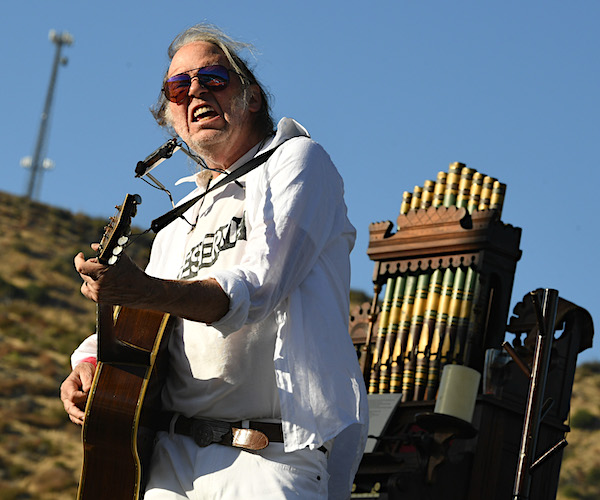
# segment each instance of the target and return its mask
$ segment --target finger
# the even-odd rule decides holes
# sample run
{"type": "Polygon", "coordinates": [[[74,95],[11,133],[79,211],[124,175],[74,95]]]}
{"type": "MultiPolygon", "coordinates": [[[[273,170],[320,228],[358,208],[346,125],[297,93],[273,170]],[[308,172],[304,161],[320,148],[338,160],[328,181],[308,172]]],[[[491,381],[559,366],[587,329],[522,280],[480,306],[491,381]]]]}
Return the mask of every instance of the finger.
{"type": "Polygon", "coordinates": [[[69,414],[69,419],[75,424],[82,426],[83,425],[83,421],[82,419],[78,419],[70,415],[69,414]]]}
{"type": "Polygon", "coordinates": [[[92,259],[86,260],[84,254],[81,252],[74,257],[74,266],[76,270],[84,281],[88,276],[91,281],[94,273],[98,271],[94,269],[94,266],[90,266],[90,263],[94,263],[92,259]]]}
{"type": "Polygon", "coordinates": [[[88,394],[88,393],[80,391],[76,391],[69,396],[68,403],[73,404],[80,409],[81,409],[82,403],[85,404],[87,400],[88,394]]]}
{"type": "Polygon", "coordinates": [[[85,404],[86,398],[77,397],[73,397],[73,399],[67,399],[63,400],[63,404],[65,411],[69,414],[76,414],[80,416],[83,412],[81,407],[83,402],[85,404]]]}
{"type": "Polygon", "coordinates": [[[97,256],[86,260],[85,256],[83,252],[79,252],[74,258],[74,264],[77,271],[80,275],[86,274],[93,276],[97,276],[105,266],[99,263],[97,256]]]}
{"type": "Polygon", "coordinates": [[[64,408],[70,419],[73,422],[80,425],[82,424],[85,416],[84,410],[87,398],[87,394],[80,391],[74,391],[74,392],[62,398],[64,408]]]}
{"type": "Polygon", "coordinates": [[[60,397],[63,401],[69,398],[71,394],[79,390],[80,384],[78,375],[73,371],[68,376],[63,382],[60,387],[60,397]]]}
{"type": "Polygon", "coordinates": [[[86,400],[90,385],[90,377],[93,377],[94,369],[94,365],[90,363],[81,363],[75,367],[75,368],[63,382],[60,387],[60,397],[66,409],[75,399],[78,402],[86,400]]]}
{"type": "Polygon", "coordinates": [[[95,373],[96,368],[94,364],[90,363],[81,363],[82,367],[80,374],[81,384],[81,388],[84,394],[89,393],[92,385],[95,373]]]}
{"type": "Polygon", "coordinates": [[[85,262],[85,258],[83,252],[79,252],[74,258],[74,264],[77,271],[80,272],[80,266],[85,262]]]}
{"type": "Polygon", "coordinates": [[[82,425],[84,421],[85,417],[85,413],[78,408],[77,407],[73,407],[68,413],[69,419],[74,423],[78,425],[82,425]]]}
{"type": "MultiPolygon", "coordinates": [[[[65,398],[67,399],[63,399],[63,405],[66,412],[69,416],[78,419],[83,419],[85,413],[75,402],[76,399],[80,405],[82,401],[81,398],[77,398],[73,399],[65,398]]],[[[85,398],[82,400],[85,401],[85,398]]]]}
{"type": "Polygon", "coordinates": [[[84,281],[84,282],[81,286],[80,290],[83,296],[93,301],[97,301],[96,295],[95,294],[92,288],[88,285],[87,281],[84,281]]]}

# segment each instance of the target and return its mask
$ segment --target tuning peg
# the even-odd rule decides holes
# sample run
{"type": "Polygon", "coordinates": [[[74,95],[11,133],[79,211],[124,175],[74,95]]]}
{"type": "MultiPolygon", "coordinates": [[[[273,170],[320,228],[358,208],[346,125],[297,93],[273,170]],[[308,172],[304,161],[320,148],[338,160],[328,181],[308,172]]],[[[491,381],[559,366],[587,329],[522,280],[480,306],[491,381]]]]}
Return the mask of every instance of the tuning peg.
{"type": "Polygon", "coordinates": [[[115,246],[117,247],[113,248],[112,253],[113,255],[117,256],[121,254],[123,250],[123,247],[121,246],[115,246]]]}
{"type": "Polygon", "coordinates": [[[110,257],[107,262],[108,262],[109,265],[114,265],[118,260],[118,256],[113,255],[113,256],[110,257]]]}
{"type": "Polygon", "coordinates": [[[126,245],[126,244],[129,240],[129,237],[127,236],[122,236],[118,239],[117,244],[121,246],[123,246],[122,247],[126,245]]]}

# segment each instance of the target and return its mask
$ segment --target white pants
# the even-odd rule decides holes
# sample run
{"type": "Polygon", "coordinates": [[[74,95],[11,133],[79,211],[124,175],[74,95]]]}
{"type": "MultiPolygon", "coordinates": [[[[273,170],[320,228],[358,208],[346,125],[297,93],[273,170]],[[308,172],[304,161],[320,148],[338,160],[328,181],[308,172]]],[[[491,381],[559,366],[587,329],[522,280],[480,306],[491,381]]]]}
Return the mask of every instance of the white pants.
{"type": "Polygon", "coordinates": [[[270,443],[267,448],[258,452],[250,452],[223,445],[213,444],[203,448],[198,446],[188,437],[161,432],[156,443],[151,465],[149,479],[144,500],[285,500],[289,499],[312,500],[327,500],[328,475],[327,470],[327,457],[322,451],[305,449],[290,453],[283,453],[283,443],[270,443]]]}

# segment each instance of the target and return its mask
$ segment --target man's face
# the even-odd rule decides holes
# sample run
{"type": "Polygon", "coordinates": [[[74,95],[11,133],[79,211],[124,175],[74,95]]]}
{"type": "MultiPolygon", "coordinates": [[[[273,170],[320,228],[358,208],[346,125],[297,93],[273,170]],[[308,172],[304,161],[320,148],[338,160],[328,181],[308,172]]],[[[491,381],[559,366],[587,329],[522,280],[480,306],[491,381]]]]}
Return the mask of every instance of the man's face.
{"type": "MultiPolygon", "coordinates": [[[[206,89],[199,83],[197,78],[193,78],[187,97],[180,103],[169,102],[169,109],[171,124],[180,137],[193,149],[216,167],[227,168],[260,140],[253,131],[251,115],[260,109],[260,95],[255,86],[249,86],[247,103],[242,98],[243,88],[239,77],[233,72],[229,72],[230,81],[225,89],[215,91],[206,89]]],[[[182,47],[174,56],[168,71],[168,78],[178,74],[187,73],[193,76],[196,72],[192,70],[219,64],[231,70],[231,64],[221,50],[212,44],[205,42],[193,42],[182,47]]]]}

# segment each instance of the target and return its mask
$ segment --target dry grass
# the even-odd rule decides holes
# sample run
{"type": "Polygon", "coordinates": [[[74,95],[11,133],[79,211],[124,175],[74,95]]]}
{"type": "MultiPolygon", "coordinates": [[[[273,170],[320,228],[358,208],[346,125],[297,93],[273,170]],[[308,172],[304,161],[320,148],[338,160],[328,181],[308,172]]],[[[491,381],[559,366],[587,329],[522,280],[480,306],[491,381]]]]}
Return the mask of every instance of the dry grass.
{"type": "MultiPolygon", "coordinates": [[[[58,397],[58,387],[69,371],[69,356],[71,351],[94,327],[94,306],[80,297],[79,278],[72,266],[72,258],[79,251],[89,249],[89,242],[98,240],[105,222],[34,203],[24,210],[25,199],[0,192],[0,338],[0,500],[70,500],[75,499],[81,464],[80,429],[68,421],[58,397]]],[[[600,498],[600,364],[578,366],[573,389],[571,431],[567,438],[570,443],[564,454],[558,500],[588,500],[600,498]]],[[[142,266],[147,257],[147,238],[142,244],[133,247],[135,260],[142,266]]]]}
{"type": "Polygon", "coordinates": [[[558,500],[578,499],[583,500],[597,500],[600,496],[600,362],[579,366],[576,372],[571,405],[571,431],[567,437],[569,444],[565,450],[560,479],[558,500]]]}
{"type": "MultiPolygon", "coordinates": [[[[24,499],[63,500],[75,498],[81,466],[80,429],[69,421],[58,398],[59,385],[69,372],[69,356],[73,348],[94,329],[95,306],[79,294],[80,279],[73,267],[72,258],[79,251],[89,251],[89,243],[99,240],[106,220],[96,219],[35,203],[28,204],[24,199],[0,192],[0,247],[2,254],[0,261],[0,500],[24,499]]],[[[143,266],[148,254],[148,238],[144,238],[142,244],[132,247],[134,259],[143,266]]]]}

